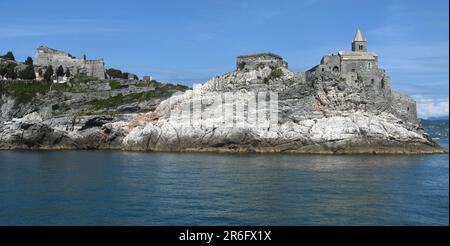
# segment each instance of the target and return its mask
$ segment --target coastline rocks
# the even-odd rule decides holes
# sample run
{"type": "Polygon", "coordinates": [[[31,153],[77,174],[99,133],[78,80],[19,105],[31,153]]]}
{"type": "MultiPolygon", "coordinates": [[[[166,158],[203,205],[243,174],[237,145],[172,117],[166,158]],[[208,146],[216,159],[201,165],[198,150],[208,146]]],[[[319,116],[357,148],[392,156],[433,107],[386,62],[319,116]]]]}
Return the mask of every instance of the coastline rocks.
{"type": "MultiPolygon", "coordinates": [[[[305,74],[296,74],[282,67],[283,75],[277,78],[270,78],[271,71],[265,70],[240,71],[216,77],[194,90],[175,95],[161,103],[153,113],[158,120],[146,121],[128,128],[129,133],[123,138],[123,148],[128,150],[161,151],[232,151],[319,153],[439,153],[446,152],[430,139],[417,122],[407,122],[397,116],[390,102],[391,98],[374,100],[364,97],[364,83],[349,83],[331,74],[325,74],[327,83],[319,74],[307,81],[305,74]],[[222,106],[214,104],[217,99],[225,96],[233,104],[245,103],[256,92],[274,92],[278,94],[277,110],[279,119],[276,123],[264,122],[260,124],[250,124],[245,117],[236,117],[227,123],[222,108],[227,106],[226,99],[222,106]],[[186,114],[199,100],[203,102],[201,116],[196,119],[193,115],[186,114]],[[312,88],[295,94],[305,87],[312,88]]],[[[247,107],[244,115],[248,116],[249,112],[247,107]]],[[[128,126],[125,121],[120,127],[128,126]]]]}
{"type": "MultiPolygon", "coordinates": [[[[145,101],[119,104],[112,113],[101,108],[90,115],[77,115],[72,113],[52,114],[52,108],[46,104],[29,103],[18,109],[14,108],[14,99],[2,96],[0,135],[0,149],[114,149],[140,151],[188,151],[313,153],[326,154],[425,153],[443,153],[447,152],[430,139],[411,112],[406,112],[413,105],[409,97],[401,96],[389,90],[373,87],[369,77],[332,73],[301,73],[293,72],[284,67],[266,67],[250,70],[240,70],[215,77],[209,81],[184,92],[177,92],[167,99],[155,98],[145,101]],[[141,108],[149,109],[147,113],[136,113],[141,108]]],[[[57,104],[64,100],[73,111],[84,99],[66,95],[57,94],[50,99],[51,105],[57,104]]]]}

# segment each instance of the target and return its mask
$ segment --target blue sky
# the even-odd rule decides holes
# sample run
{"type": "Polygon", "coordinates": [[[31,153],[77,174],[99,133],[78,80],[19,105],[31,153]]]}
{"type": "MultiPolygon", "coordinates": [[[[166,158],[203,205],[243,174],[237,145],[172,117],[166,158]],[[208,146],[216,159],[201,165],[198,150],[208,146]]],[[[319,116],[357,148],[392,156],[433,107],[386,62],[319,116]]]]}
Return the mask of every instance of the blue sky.
{"type": "Polygon", "coordinates": [[[134,1],[101,1],[97,0],[59,1],[36,1],[0,1],[0,54],[12,49],[17,59],[23,60],[28,56],[34,57],[35,48],[41,44],[66,51],[77,56],[84,54],[93,59],[103,57],[107,67],[112,67],[135,73],[141,76],[148,74],[161,81],[177,82],[189,85],[206,81],[211,77],[234,70],[236,55],[256,52],[269,51],[282,55],[289,63],[290,68],[295,71],[303,71],[315,66],[323,55],[349,49],[358,25],[367,39],[369,50],[377,52],[379,56],[379,64],[391,76],[393,89],[412,96],[417,100],[420,117],[448,115],[449,60],[449,23],[448,0],[419,1],[407,0],[402,1],[388,0],[365,1],[347,0],[338,1],[330,0],[279,1],[248,0],[134,1]]]}

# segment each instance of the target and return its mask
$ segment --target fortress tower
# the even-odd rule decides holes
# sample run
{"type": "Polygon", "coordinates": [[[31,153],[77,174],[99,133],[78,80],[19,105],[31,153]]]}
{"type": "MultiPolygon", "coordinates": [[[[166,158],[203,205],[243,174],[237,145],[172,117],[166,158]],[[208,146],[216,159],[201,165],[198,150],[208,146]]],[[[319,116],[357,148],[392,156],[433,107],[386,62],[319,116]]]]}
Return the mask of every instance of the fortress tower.
{"type": "Polygon", "coordinates": [[[359,28],[358,28],[355,36],[352,42],[352,51],[365,52],[367,52],[367,41],[363,36],[359,28]]]}

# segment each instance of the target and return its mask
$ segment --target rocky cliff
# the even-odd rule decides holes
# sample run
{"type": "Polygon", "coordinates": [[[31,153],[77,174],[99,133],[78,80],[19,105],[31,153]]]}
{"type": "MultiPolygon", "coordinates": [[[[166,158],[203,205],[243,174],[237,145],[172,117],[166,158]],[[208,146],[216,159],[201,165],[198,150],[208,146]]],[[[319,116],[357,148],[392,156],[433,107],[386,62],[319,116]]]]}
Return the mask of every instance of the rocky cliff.
{"type": "MultiPolygon", "coordinates": [[[[125,124],[129,132],[123,140],[123,148],[134,150],[220,151],[290,152],[303,153],[434,153],[444,151],[429,138],[416,120],[409,122],[395,106],[399,95],[392,93],[374,98],[371,92],[371,81],[364,81],[363,77],[355,76],[353,80],[338,73],[321,72],[305,73],[295,73],[283,67],[261,67],[251,70],[240,70],[213,78],[195,91],[189,91],[162,102],[155,111],[148,114],[153,120],[145,121],[141,124],[125,124]],[[214,100],[220,100],[220,95],[226,95],[228,102],[245,104],[256,92],[276,92],[278,99],[277,111],[279,116],[277,124],[253,124],[242,118],[235,118],[233,122],[225,123],[223,108],[215,105],[214,100]],[[197,100],[205,101],[202,107],[202,115],[195,120],[182,112],[187,108],[191,108],[197,100]]],[[[247,110],[244,115],[248,117],[247,110]]]]}
{"type": "Polygon", "coordinates": [[[13,93],[3,93],[1,100],[0,148],[53,149],[113,149],[151,151],[197,151],[331,153],[441,153],[446,151],[430,139],[417,120],[406,113],[403,105],[412,103],[409,98],[385,89],[379,93],[370,77],[355,73],[349,74],[315,71],[302,73],[292,72],[284,66],[270,66],[262,64],[250,69],[241,69],[216,77],[192,90],[181,90],[175,87],[166,90],[161,86],[151,90],[147,87],[129,86],[121,91],[111,90],[110,85],[98,83],[78,85],[78,89],[83,88],[84,92],[51,90],[28,101],[15,97],[13,93]],[[274,112],[276,116],[276,121],[265,116],[274,112]],[[243,114],[236,114],[238,106],[242,108],[243,114]],[[264,118],[268,120],[253,120],[252,116],[264,118]],[[257,105],[253,113],[251,105],[257,105]],[[224,113],[231,109],[231,114],[224,113]]]}
{"type": "Polygon", "coordinates": [[[127,121],[143,112],[153,111],[159,103],[177,91],[184,91],[188,87],[169,84],[163,84],[156,81],[141,81],[115,80],[97,81],[77,81],[66,84],[51,84],[43,82],[3,81],[0,88],[0,149],[94,149],[103,148],[120,149],[122,145],[122,140],[126,135],[126,131],[118,129],[111,133],[106,124],[114,122],[127,121]]]}

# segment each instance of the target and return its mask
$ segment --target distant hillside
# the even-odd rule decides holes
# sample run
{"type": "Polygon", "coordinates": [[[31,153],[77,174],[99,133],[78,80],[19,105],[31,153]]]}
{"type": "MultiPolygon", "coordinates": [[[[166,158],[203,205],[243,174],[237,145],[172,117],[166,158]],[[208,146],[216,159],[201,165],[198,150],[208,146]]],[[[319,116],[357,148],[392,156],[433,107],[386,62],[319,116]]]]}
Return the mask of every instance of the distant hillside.
{"type": "Polygon", "coordinates": [[[447,114],[446,116],[442,116],[432,117],[427,118],[427,120],[433,120],[431,121],[440,120],[449,120],[449,116],[447,114]]]}
{"type": "Polygon", "coordinates": [[[433,138],[448,139],[449,137],[449,121],[447,116],[447,119],[440,119],[434,120],[432,119],[422,120],[422,124],[423,128],[427,131],[429,135],[433,138]]]}

